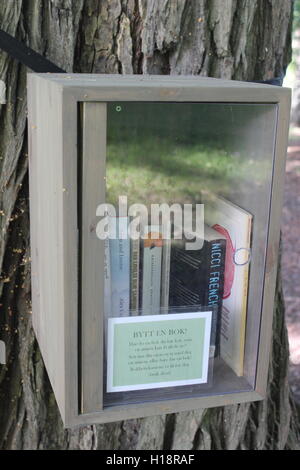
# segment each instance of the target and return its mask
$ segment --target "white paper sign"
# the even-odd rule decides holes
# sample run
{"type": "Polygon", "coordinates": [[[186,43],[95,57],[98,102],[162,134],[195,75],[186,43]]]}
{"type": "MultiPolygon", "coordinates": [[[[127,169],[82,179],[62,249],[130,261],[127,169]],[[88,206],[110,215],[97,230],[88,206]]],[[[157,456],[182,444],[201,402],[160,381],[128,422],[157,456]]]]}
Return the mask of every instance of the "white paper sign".
{"type": "Polygon", "coordinates": [[[117,392],[207,383],[211,329],[212,311],[206,312],[194,312],[179,314],[157,315],[131,317],[109,318],[108,323],[107,378],[107,392],[117,392]]]}

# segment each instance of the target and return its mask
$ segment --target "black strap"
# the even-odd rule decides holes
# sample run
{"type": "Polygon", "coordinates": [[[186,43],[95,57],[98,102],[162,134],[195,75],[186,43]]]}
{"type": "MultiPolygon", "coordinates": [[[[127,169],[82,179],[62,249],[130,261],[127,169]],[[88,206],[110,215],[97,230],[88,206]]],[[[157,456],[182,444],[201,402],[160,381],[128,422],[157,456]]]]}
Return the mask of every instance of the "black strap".
{"type": "Polygon", "coordinates": [[[278,86],[282,86],[283,84],[284,76],[286,75],[282,74],[281,76],[272,78],[267,80],[253,81],[253,83],[270,84],[268,85],[278,86]]]}
{"type": "Polygon", "coordinates": [[[37,73],[66,73],[65,71],[54,64],[50,61],[44,58],[44,57],[13,37],[0,29],[0,48],[6,52],[15,59],[32,70],[37,73]]]}

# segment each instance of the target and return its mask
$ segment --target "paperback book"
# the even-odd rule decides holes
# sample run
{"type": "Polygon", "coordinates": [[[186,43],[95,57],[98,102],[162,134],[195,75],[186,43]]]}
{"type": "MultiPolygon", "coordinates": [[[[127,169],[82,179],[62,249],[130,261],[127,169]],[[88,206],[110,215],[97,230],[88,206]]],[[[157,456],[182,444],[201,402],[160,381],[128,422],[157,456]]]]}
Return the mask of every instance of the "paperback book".
{"type": "Polygon", "coordinates": [[[161,278],[162,256],[162,249],[163,243],[161,230],[159,226],[146,226],[144,229],[143,237],[141,241],[141,250],[140,285],[141,289],[140,294],[140,303],[142,315],[153,315],[158,314],[160,310],[161,292],[161,278]]]}
{"type": "Polygon", "coordinates": [[[111,287],[111,317],[121,317],[129,315],[130,305],[130,241],[129,237],[124,237],[128,230],[128,217],[116,217],[116,230],[117,238],[109,240],[110,267],[111,287]]]}
{"type": "Polygon", "coordinates": [[[210,196],[206,196],[203,201],[205,206],[205,219],[207,223],[220,233],[226,237],[227,250],[226,259],[225,279],[223,299],[223,306],[221,320],[221,329],[220,350],[221,356],[224,360],[234,371],[239,376],[243,375],[246,320],[248,288],[248,284],[251,241],[251,234],[253,217],[250,213],[227,200],[210,196]]]}
{"type": "MultiPolygon", "coordinates": [[[[161,282],[161,305],[162,309],[167,309],[169,305],[169,300],[170,278],[171,252],[171,240],[169,235],[163,237],[162,256],[161,282]]],[[[162,232],[168,234],[171,230],[171,223],[164,225],[165,230],[162,232]]]]}
{"type": "Polygon", "coordinates": [[[226,238],[218,232],[206,225],[204,229],[204,237],[202,249],[192,250],[185,250],[186,239],[178,240],[172,240],[171,255],[170,284],[170,306],[177,307],[191,305],[216,306],[217,313],[212,324],[212,333],[216,338],[216,349],[215,353],[218,354],[219,348],[219,341],[224,283],[225,257],[226,251],[226,238]]]}
{"type": "Polygon", "coordinates": [[[131,238],[130,243],[130,314],[133,316],[137,316],[139,312],[139,290],[140,275],[139,271],[140,261],[140,237],[135,239],[131,238]]]}

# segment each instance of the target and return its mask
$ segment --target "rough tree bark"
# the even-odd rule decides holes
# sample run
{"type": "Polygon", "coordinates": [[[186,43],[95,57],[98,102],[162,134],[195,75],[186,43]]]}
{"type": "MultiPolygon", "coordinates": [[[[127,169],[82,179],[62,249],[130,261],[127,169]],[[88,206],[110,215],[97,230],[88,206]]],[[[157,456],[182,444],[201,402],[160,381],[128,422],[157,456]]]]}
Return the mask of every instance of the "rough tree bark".
{"type": "MultiPolygon", "coordinates": [[[[7,449],[269,449],[299,448],[299,432],[296,411],[291,400],[287,377],[288,363],[288,347],[281,290],[278,283],[268,398],[262,402],[123,422],[64,431],[36,342],[32,333],[30,311],[30,273],[26,125],[26,69],[4,54],[0,52],[0,77],[7,84],[7,104],[1,107],[0,150],[0,264],[2,268],[1,285],[0,338],[6,341],[8,349],[8,365],[0,368],[0,448],[7,449]]],[[[0,27],[40,52],[68,71],[102,73],[194,74],[243,80],[264,79],[281,75],[289,61],[292,2],[284,0],[37,0],[16,0],[0,3],[0,27]]]]}

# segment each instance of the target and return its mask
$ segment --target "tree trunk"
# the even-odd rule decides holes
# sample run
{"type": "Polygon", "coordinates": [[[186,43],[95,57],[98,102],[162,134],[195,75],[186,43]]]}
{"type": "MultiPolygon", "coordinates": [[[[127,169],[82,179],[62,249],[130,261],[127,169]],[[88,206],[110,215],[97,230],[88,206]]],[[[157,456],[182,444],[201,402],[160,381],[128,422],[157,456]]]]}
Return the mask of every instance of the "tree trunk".
{"type": "MultiPolygon", "coordinates": [[[[268,398],[262,402],[148,418],[104,425],[92,426],[65,431],[62,424],[31,326],[30,305],[30,271],[26,126],[26,69],[1,52],[0,57],[0,77],[7,85],[7,104],[1,107],[0,148],[0,224],[1,234],[0,263],[2,267],[1,285],[0,338],[6,342],[8,351],[8,365],[0,368],[0,448],[7,449],[267,449],[299,448],[299,430],[296,411],[291,400],[287,377],[288,369],[288,347],[280,282],[277,291],[277,304],[274,314],[274,335],[269,377],[268,398]]],[[[241,80],[257,80],[280,76],[284,71],[290,57],[290,43],[292,3],[285,0],[51,0],[16,0],[0,3],[0,27],[20,39],[67,71],[101,73],[195,74],[241,80]]]]}
{"type": "Polygon", "coordinates": [[[291,120],[292,123],[299,127],[300,125],[300,67],[300,30],[298,27],[293,35],[293,60],[296,68],[295,73],[295,78],[293,84],[293,94],[291,120]]]}

